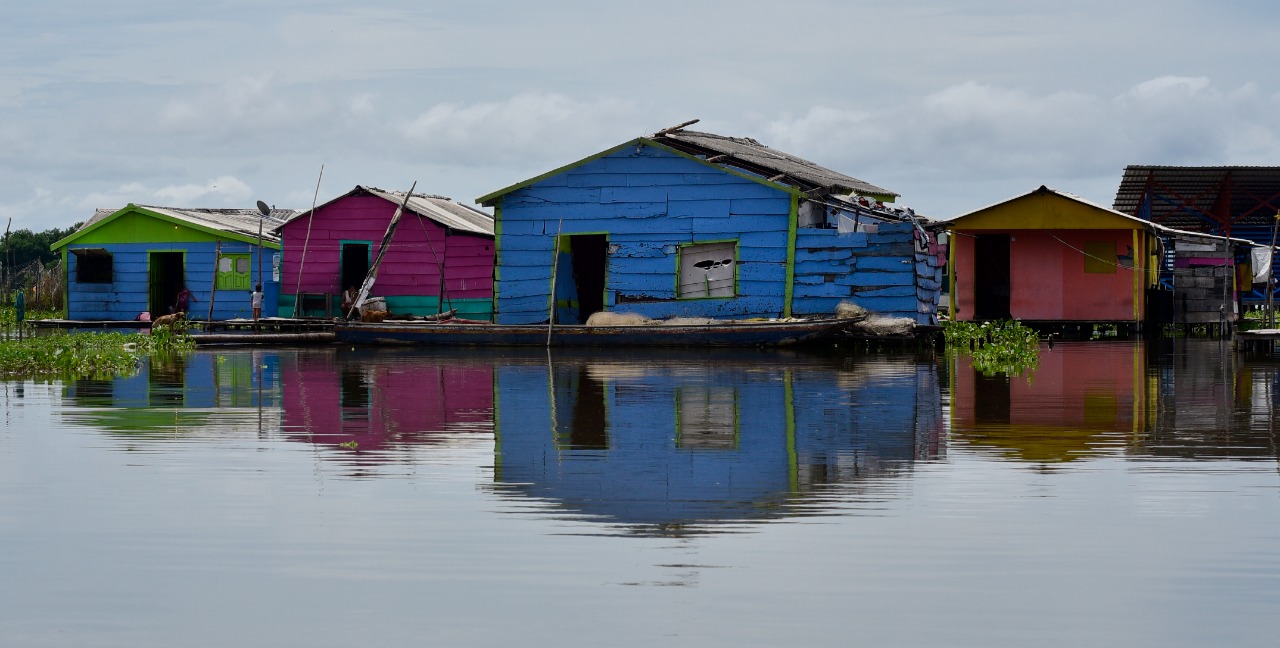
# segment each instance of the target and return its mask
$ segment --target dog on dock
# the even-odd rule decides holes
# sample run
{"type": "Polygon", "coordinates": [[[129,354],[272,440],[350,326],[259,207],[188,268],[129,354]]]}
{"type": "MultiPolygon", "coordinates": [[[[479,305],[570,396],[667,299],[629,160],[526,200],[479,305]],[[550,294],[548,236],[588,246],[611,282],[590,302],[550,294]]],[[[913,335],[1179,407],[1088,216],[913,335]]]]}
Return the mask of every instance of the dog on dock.
{"type": "Polygon", "coordinates": [[[172,330],[185,321],[185,312],[179,311],[174,313],[161,316],[152,321],[152,330],[163,327],[172,330]]]}

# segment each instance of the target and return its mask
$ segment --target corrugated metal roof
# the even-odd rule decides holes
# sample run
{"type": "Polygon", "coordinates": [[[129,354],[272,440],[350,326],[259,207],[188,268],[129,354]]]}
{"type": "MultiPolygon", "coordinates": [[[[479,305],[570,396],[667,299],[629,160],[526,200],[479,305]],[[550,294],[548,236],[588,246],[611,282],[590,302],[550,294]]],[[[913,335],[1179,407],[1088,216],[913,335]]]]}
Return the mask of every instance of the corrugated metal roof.
{"type": "Polygon", "coordinates": [[[274,243],[280,243],[280,238],[276,230],[281,223],[297,214],[296,210],[271,209],[266,220],[257,209],[198,209],[137,205],[137,207],[195,224],[245,236],[257,237],[261,225],[262,239],[274,243]]]}
{"type": "Polygon", "coordinates": [[[679,129],[668,129],[654,134],[651,139],[686,153],[707,158],[711,162],[742,169],[781,183],[796,185],[806,191],[820,189],[830,194],[855,192],[859,194],[896,197],[900,194],[821,166],[799,157],[773,149],[751,138],[731,137],[702,132],[679,129]]]}
{"type": "MultiPolygon", "coordinates": [[[[491,215],[443,196],[414,193],[409,198],[405,209],[451,229],[490,236],[494,236],[494,221],[491,215]]],[[[405,201],[406,192],[379,189],[375,187],[357,186],[356,191],[364,191],[398,205],[405,201]]]]}
{"type": "Polygon", "coordinates": [[[264,241],[279,243],[280,239],[276,230],[285,221],[295,216],[298,212],[290,209],[271,209],[268,218],[264,220],[257,209],[223,209],[179,208],[132,204],[124,208],[114,210],[101,208],[95,210],[95,215],[81,225],[77,231],[82,231],[129,207],[135,207],[195,225],[250,237],[257,237],[260,221],[263,225],[262,236],[264,241]]]}
{"type": "Polygon", "coordinates": [[[1246,166],[1179,166],[1131,165],[1126,167],[1115,198],[1114,209],[1132,215],[1144,217],[1143,200],[1150,185],[1153,196],[1150,206],[1150,219],[1160,224],[1185,230],[1208,231],[1224,217],[1232,226],[1263,227],[1269,228],[1280,205],[1280,167],[1246,166]]]}

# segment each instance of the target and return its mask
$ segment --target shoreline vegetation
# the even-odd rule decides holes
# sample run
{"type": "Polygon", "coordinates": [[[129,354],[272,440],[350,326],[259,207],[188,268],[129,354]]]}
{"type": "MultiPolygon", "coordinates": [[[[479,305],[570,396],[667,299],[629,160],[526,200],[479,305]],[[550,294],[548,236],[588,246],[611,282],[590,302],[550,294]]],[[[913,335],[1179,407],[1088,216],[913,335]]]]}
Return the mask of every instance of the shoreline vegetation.
{"type": "MultiPolygon", "coordinates": [[[[28,325],[17,322],[13,306],[0,308],[0,331],[4,331],[0,343],[0,378],[15,378],[101,377],[130,374],[136,371],[144,355],[184,351],[195,347],[186,333],[160,329],[149,333],[95,332],[75,333],[59,331],[34,335],[28,325]],[[22,340],[18,338],[19,326],[23,327],[22,340]]],[[[41,317],[41,312],[29,312],[30,317],[41,317]]]]}
{"type": "Polygon", "coordinates": [[[1039,339],[1035,330],[1016,321],[1006,320],[980,323],[952,320],[944,323],[944,336],[948,352],[968,353],[972,357],[973,367],[986,376],[1001,374],[1011,377],[1019,375],[1038,366],[1039,354],[1039,339]]]}

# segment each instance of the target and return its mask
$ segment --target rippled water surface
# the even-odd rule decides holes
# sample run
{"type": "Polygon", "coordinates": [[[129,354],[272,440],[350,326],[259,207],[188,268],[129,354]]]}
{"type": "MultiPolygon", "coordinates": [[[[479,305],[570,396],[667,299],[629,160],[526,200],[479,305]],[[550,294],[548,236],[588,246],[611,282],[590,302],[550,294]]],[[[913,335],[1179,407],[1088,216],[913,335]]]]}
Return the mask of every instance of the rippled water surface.
{"type": "Polygon", "coordinates": [[[751,352],[609,353],[357,350],[201,350],[184,358],[149,364],[136,376],[97,381],[0,383],[4,419],[0,444],[0,646],[390,646],[394,645],[943,646],[1272,646],[1280,603],[1280,476],[1274,415],[1280,392],[1276,360],[1239,358],[1215,340],[1157,344],[1064,344],[1044,349],[1036,371],[1013,379],[978,376],[963,358],[751,352]]]}

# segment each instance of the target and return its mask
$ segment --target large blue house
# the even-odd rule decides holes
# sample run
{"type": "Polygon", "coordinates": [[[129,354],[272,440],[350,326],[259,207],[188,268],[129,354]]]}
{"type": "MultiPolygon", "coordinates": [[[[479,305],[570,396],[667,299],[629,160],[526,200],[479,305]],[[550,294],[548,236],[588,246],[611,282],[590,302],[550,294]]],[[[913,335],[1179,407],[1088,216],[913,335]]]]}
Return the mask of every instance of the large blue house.
{"type": "Polygon", "coordinates": [[[775,318],[829,314],[844,300],[885,315],[910,318],[917,323],[934,323],[942,273],[939,254],[931,253],[931,237],[911,210],[886,207],[898,194],[743,138],[727,137],[675,127],[628,142],[553,171],[480,197],[477,201],[496,210],[495,321],[506,324],[547,322],[553,313],[556,323],[582,323],[596,311],[626,312],[651,317],[775,318]]]}

